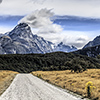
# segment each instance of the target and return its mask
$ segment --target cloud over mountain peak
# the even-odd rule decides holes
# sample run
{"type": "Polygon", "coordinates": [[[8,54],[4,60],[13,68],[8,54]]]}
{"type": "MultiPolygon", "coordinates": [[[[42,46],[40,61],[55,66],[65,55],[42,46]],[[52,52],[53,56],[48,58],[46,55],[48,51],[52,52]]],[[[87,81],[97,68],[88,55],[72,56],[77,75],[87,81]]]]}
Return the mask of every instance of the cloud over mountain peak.
{"type": "Polygon", "coordinates": [[[57,33],[62,31],[62,30],[61,26],[53,23],[50,19],[54,14],[55,13],[51,12],[51,9],[49,10],[45,8],[46,9],[37,10],[26,16],[19,21],[19,23],[26,23],[33,28],[36,28],[40,31],[36,32],[40,34],[43,33],[41,34],[45,33],[43,34],[47,33],[45,34],[52,33],[57,33]]]}

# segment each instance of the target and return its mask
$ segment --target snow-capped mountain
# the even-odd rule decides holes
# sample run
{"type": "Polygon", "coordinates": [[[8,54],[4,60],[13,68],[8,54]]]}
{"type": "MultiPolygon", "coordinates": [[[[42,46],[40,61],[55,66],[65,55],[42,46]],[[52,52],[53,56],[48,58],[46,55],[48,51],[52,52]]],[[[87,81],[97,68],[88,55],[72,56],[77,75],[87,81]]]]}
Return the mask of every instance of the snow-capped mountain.
{"type": "Polygon", "coordinates": [[[65,45],[62,41],[61,43],[60,43],[55,47],[54,51],[58,51],[69,52],[76,51],[78,49],[74,46],[65,45]]]}
{"type": "Polygon", "coordinates": [[[97,36],[94,40],[87,43],[83,48],[83,49],[89,47],[93,47],[99,45],[100,45],[100,36],[97,36]]]}
{"type": "Polygon", "coordinates": [[[62,43],[61,43],[56,46],[52,42],[44,40],[42,37],[35,35],[33,35],[29,26],[27,26],[29,25],[25,23],[21,23],[17,25],[11,32],[7,32],[5,35],[1,35],[0,38],[0,54],[21,54],[36,53],[48,53],[57,51],[61,51],[66,52],[74,51],[77,49],[73,46],[71,47],[67,45],[65,45],[62,43]]]}
{"type": "Polygon", "coordinates": [[[51,52],[53,51],[52,47],[49,42],[43,39],[43,38],[36,35],[33,35],[29,26],[27,26],[29,25],[25,23],[21,23],[19,24],[10,32],[6,35],[1,37],[0,40],[0,49],[1,47],[0,52],[2,54],[19,54],[34,53],[46,53],[51,52]]]}

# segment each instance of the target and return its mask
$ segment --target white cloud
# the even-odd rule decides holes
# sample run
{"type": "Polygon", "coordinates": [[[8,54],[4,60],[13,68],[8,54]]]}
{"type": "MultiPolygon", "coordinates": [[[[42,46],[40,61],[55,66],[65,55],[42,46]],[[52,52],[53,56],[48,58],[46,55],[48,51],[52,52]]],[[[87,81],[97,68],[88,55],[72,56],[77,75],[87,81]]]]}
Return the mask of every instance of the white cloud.
{"type": "Polygon", "coordinates": [[[26,23],[32,27],[33,28],[37,28],[39,31],[36,33],[43,34],[54,33],[58,33],[62,31],[62,29],[60,25],[54,24],[53,23],[50,19],[50,16],[51,18],[54,14],[54,13],[50,11],[52,10],[43,9],[39,10],[37,10],[30,14],[26,16],[19,21],[19,23],[26,23]]]}
{"type": "Polygon", "coordinates": [[[52,24],[50,25],[48,25],[44,27],[41,27],[38,32],[38,34],[48,34],[51,33],[49,34],[54,33],[59,33],[63,30],[62,29],[60,25],[52,24]]]}
{"type": "Polygon", "coordinates": [[[0,0],[0,2],[1,4],[3,0],[0,0]]]}
{"type": "MultiPolygon", "coordinates": [[[[30,12],[30,8],[32,5],[31,6],[28,2],[28,0],[3,0],[3,1],[0,5],[0,15],[24,15],[30,12]],[[28,6],[30,5],[30,7],[28,6]]],[[[32,10],[31,9],[31,11],[32,11],[32,10]]]]}
{"type": "Polygon", "coordinates": [[[47,0],[29,0],[32,1],[34,3],[42,4],[47,0]]]}
{"type": "Polygon", "coordinates": [[[73,45],[80,49],[81,48],[89,41],[92,39],[90,38],[89,38],[87,34],[88,34],[88,32],[82,33],[84,32],[76,31],[63,31],[62,33],[56,34],[37,34],[40,36],[44,37],[46,40],[51,41],[56,44],[61,43],[59,42],[64,42],[64,44],[71,45],[73,45]]]}
{"type": "Polygon", "coordinates": [[[26,16],[19,21],[19,23],[24,23],[24,22],[30,25],[31,27],[35,28],[39,28],[45,26],[50,25],[53,23],[49,20],[51,19],[49,18],[53,16],[53,12],[52,14],[51,10],[43,9],[39,10],[37,10],[26,16]]]}
{"type": "Polygon", "coordinates": [[[0,15],[8,14],[11,15],[24,15],[28,14],[37,9],[48,8],[46,9],[51,9],[53,8],[54,13],[60,15],[74,15],[78,16],[93,17],[99,17],[100,19],[100,0],[3,0],[3,1],[0,5],[0,15]]]}

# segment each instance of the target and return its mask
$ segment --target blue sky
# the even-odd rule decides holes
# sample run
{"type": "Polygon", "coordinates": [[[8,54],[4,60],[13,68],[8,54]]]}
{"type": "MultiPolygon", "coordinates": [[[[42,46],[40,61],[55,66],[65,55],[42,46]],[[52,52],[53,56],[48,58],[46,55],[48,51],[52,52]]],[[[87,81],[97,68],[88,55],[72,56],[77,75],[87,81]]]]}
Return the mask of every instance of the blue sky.
{"type": "MultiPolygon", "coordinates": [[[[4,33],[10,31],[17,25],[20,20],[28,23],[27,17],[33,16],[31,17],[37,16],[37,19],[35,19],[39,22],[35,25],[32,25],[31,23],[33,33],[43,37],[47,40],[51,41],[57,44],[58,43],[62,41],[66,44],[70,45],[74,45],[79,48],[82,48],[86,43],[94,38],[99,35],[100,35],[100,0],[0,0],[0,33],[4,33]]],[[[34,19],[33,18],[30,20],[33,20],[32,22],[34,22],[34,19]]]]}

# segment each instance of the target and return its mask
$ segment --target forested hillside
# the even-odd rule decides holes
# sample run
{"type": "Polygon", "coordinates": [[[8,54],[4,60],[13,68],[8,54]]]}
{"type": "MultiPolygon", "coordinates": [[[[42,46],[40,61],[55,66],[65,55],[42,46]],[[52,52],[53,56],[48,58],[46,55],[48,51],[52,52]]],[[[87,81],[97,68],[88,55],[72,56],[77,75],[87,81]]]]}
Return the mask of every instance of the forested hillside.
{"type": "Polygon", "coordinates": [[[26,73],[28,72],[40,70],[64,70],[69,69],[73,71],[73,70],[76,71],[78,70],[76,69],[80,69],[77,71],[83,71],[87,69],[88,68],[100,68],[100,60],[93,58],[92,58],[85,56],[71,53],[57,52],[53,53],[41,54],[12,54],[4,55],[0,55],[0,70],[11,70],[21,72],[26,72],[26,73]]]}

